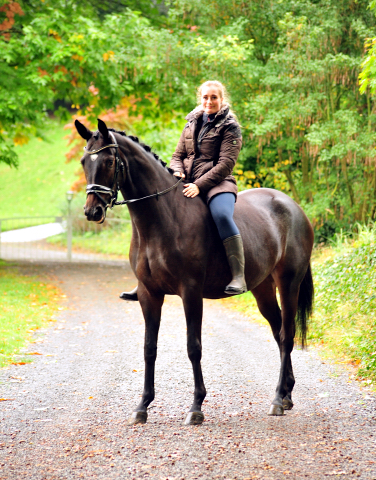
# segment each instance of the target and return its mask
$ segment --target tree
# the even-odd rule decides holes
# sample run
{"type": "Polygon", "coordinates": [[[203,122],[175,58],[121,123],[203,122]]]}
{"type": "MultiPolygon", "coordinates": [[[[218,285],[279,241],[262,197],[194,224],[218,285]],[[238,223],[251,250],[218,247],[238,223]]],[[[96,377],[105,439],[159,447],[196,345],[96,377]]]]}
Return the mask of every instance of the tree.
{"type": "Polygon", "coordinates": [[[59,2],[45,1],[36,7],[33,2],[10,2],[2,6],[1,12],[9,17],[1,25],[0,46],[2,53],[0,61],[0,160],[11,165],[16,165],[16,155],[12,146],[26,142],[29,136],[37,134],[43,138],[43,125],[48,112],[53,111],[58,115],[65,115],[67,110],[63,108],[56,110],[57,101],[77,109],[82,107],[91,109],[93,115],[102,109],[112,107],[133,89],[127,70],[132,70],[137,63],[138,58],[144,54],[150,44],[145,32],[149,27],[149,21],[136,13],[126,9],[122,14],[109,14],[102,20],[92,12],[86,10],[84,15],[75,2],[59,2]]]}

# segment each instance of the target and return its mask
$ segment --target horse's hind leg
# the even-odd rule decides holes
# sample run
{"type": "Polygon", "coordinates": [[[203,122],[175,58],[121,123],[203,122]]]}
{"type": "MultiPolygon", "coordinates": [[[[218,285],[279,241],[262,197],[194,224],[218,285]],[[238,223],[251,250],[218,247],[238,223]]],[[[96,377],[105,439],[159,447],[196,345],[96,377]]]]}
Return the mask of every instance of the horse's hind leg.
{"type": "MultiPolygon", "coordinates": [[[[276,286],[273,279],[270,275],[266,280],[255,289],[251,291],[255,297],[260,312],[269,323],[271,327],[273,335],[278,345],[281,356],[280,334],[282,323],[282,318],[281,311],[276,298],[276,286]]],[[[288,358],[287,374],[286,383],[287,390],[282,402],[284,410],[291,410],[293,406],[291,395],[295,382],[290,356],[288,358]]]]}
{"type": "Polygon", "coordinates": [[[186,318],[187,328],[187,349],[189,358],[192,364],[194,379],[194,401],[184,423],[186,425],[198,425],[202,423],[204,419],[204,415],[201,410],[201,407],[206,395],[206,391],[203,379],[201,365],[202,349],[201,338],[202,322],[203,306],[202,293],[194,289],[187,289],[182,296],[186,318]]]}
{"type": "Polygon", "coordinates": [[[141,284],[138,293],[145,321],[144,359],[145,363],[144,388],[142,398],[140,403],[133,412],[128,422],[128,425],[133,425],[141,423],[146,423],[147,419],[147,408],[154,399],[155,393],[154,386],[155,364],[157,353],[157,346],[158,334],[160,325],[161,311],[164,299],[164,295],[156,296],[152,296],[141,284]]]}
{"type": "Polygon", "coordinates": [[[299,288],[300,283],[286,275],[285,277],[276,277],[277,286],[279,290],[282,310],[281,321],[281,326],[279,334],[279,341],[281,361],[280,374],[276,390],[276,394],[269,411],[269,415],[283,415],[285,407],[292,408],[291,394],[293,378],[291,362],[291,353],[294,345],[295,329],[295,318],[298,306],[299,288]]]}

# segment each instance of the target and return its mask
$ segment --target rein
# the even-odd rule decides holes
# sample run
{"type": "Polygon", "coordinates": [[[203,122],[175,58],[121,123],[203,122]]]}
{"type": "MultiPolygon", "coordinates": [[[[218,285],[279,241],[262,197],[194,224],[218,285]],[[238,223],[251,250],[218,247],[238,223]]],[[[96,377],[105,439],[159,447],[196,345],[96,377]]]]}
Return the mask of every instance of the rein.
{"type": "Polygon", "coordinates": [[[96,150],[90,151],[86,151],[86,146],[85,148],[86,154],[93,155],[103,150],[112,147],[116,148],[115,159],[115,173],[112,188],[97,184],[88,184],[86,190],[87,195],[92,194],[96,195],[104,205],[105,209],[109,208],[112,209],[114,205],[124,205],[151,198],[161,196],[169,192],[178,186],[182,182],[184,178],[182,177],[172,186],[162,191],[140,198],[118,201],[117,200],[119,190],[118,175],[120,168],[124,169],[124,165],[120,160],[118,153],[119,146],[114,135],[109,131],[114,143],[102,147],[96,150]],[[99,194],[107,194],[111,195],[110,203],[105,202],[107,201],[99,194]]]}

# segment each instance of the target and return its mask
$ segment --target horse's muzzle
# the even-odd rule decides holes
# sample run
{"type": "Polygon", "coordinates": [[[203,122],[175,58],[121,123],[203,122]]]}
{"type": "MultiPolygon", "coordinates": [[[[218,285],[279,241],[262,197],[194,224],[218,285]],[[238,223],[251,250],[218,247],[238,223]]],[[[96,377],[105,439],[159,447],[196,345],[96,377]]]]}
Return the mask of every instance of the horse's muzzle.
{"type": "Polygon", "coordinates": [[[86,216],[88,221],[93,221],[97,223],[103,223],[106,217],[106,213],[105,208],[101,205],[98,205],[89,207],[84,206],[84,210],[85,216],[86,216]]]}

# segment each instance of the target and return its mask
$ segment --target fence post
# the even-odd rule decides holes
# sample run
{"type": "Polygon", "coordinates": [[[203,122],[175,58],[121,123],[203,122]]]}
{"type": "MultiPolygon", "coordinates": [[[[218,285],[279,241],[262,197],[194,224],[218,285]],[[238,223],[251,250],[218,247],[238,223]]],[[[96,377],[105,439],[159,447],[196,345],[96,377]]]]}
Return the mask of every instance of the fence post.
{"type": "Polygon", "coordinates": [[[66,191],[66,196],[68,204],[67,228],[67,258],[68,262],[72,262],[72,223],[71,206],[71,202],[73,198],[73,193],[72,191],[68,191],[67,193],[66,191]]]}

